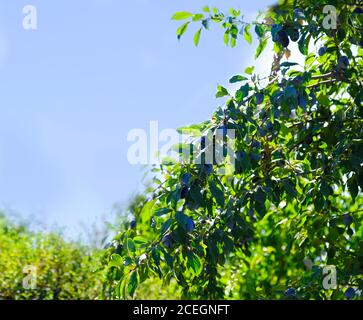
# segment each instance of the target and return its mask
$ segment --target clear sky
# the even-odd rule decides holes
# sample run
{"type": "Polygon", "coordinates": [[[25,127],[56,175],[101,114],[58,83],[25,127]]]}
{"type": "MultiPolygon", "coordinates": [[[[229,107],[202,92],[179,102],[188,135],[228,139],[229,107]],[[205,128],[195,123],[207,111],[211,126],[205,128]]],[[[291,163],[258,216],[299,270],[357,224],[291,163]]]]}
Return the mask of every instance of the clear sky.
{"type": "MultiPolygon", "coordinates": [[[[142,0],[11,0],[0,0],[0,207],[18,212],[25,216],[35,215],[48,225],[56,223],[75,229],[80,221],[90,223],[97,217],[110,211],[114,203],[125,202],[137,190],[142,191],[142,172],[139,167],[128,164],[126,156],[128,147],[127,134],[133,128],[148,128],[150,120],[158,120],[160,129],[174,128],[208,119],[219,103],[214,97],[217,84],[226,85],[230,77],[251,65],[254,49],[242,41],[233,50],[224,46],[220,27],[214,26],[211,32],[203,33],[199,47],[195,48],[192,42],[192,31],[179,42],[174,33],[180,23],[169,20],[175,11],[197,12],[205,5],[214,5],[221,9],[238,8],[249,18],[275,1],[261,0],[252,1],[142,0]],[[33,31],[23,30],[23,7],[28,4],[35,5],[38,16],[38,29],[33,31]]],[[[196,26],[191,26],[190,31],[196,30],[196,26]]]]}

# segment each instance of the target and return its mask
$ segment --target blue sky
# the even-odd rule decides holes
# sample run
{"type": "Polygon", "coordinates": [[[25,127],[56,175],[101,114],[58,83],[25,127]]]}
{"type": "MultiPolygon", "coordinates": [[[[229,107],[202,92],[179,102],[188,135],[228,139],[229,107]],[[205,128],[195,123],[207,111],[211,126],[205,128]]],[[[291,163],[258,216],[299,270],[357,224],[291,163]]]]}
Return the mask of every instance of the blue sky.
{"type": "Polygon", "coordinates": [[[205,5],[214,5],[222,9],[233,7],[240,8],[247,17],[254,17],[256,12],[275,1],[227,1],[211,1],[181,0],[177,1],[147,0],[44,0],[12,1],[0,0],[0,207],[20,213],[26,217],[34,215],[50,226],[55,223],[76,229],[80,220],[89,224],[99,216],[109,213],[114,203],[125,202],[136,191],[143,191],[141,167],[129,165],[126,156],[128,147],[127,134],[132,128],[148,128],[150,120],[158,120],[160,130],[207,120],[219,103],[214,97],[217,84],[225,85],[230,77],[252,64],[253,49],[242,40],[234,50],[223,46],[221,29],[215,25],[210,32],[202,34],[200,47],[194,48],[190,31],[179,43],[174,33],[179,24],[169,19],[175,11],[197,12],[205,5]],[[38,29],[33,31],[22,29],[23,7],[28,4],[35,5],[38,16],[38,29]]]}

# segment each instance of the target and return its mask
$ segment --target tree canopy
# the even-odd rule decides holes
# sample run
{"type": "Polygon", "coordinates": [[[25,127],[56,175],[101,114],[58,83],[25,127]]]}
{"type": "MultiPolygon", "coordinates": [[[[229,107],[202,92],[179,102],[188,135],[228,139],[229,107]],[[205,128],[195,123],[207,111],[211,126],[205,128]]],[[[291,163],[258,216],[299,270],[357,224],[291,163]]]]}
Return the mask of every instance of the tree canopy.
{"type": "MultiPolygon", "coordinates": [[[[258,40],[255,58],[258,59],[269,43],[273,43],[274,57],[269,75],[262,77],[254,72],[253,66],[230,78],[229,84],[239,85],[234,93],[226,85],[217,87],[216,99],[223,98],[223,105],[214,112],[210,120],[183,129],[199,129],[198,139],[201,154],[206,151],[203,142],[208,132],[215,135],[219,128],[228,139],[228,129],[235,132],[234,169],[229,164],[185,163],[162,164],[154,167],[154,187],[145,191],[145,198],[134,204],[134,220],[116,236],[105,256],[108,274],[106,283],[115,298],[130,298],[148,278],[159,277],[165,288],[171,282],[176,283],[182,298],[224,299],[277,299],[285,297],[307,299],[337,299],[357,297],[363,288],[363,125],[363,86],[363,40],[362,29],[363,9],[354,1],[295,0],[283,1],[267,10],[252,22],[245,21],[240,10],[232,9],[226,13],[214,8],[204,7],[201,13],[179,12],[173,15],[172,19],[182,21],[176,36],[180,39],[192,26],[197,25],[194,42],[197,46],[202,34],[214,23],[224,28],[224,44],[234,47],[241,38],[251,44],[258,40]],[[325,266],[334,266],[337,271],[337,287],[325,289],[323,284],[325,266]],[[304,59],[303,66],[294,60],[290,48],[295,43],[304,59]]],[[[182,147],[190,148],[187,141],[182,147]]]]}

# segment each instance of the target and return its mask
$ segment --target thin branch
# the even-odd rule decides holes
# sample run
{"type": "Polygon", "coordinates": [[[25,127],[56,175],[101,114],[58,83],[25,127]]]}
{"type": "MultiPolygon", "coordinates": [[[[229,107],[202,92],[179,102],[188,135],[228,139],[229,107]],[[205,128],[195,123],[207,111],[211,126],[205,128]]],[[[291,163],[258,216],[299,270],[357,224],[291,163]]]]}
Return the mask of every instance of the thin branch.
{"type": "Polygon", "coordinates": [[[308,89],[313,88],[320,85],[326,85],[334,83],[334,82],[338,80],[336,79],[331,79],[323,81],[307,86],[308,89]]]}

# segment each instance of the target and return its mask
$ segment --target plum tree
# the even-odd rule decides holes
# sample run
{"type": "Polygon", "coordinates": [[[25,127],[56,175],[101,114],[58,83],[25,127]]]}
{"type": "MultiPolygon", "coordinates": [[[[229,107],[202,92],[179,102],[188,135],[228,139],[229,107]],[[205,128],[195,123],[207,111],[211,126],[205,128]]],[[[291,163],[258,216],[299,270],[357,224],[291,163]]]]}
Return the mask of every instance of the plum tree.
{"type": "MultiPolygon", "coordinates": [[[[115,237],[124,247],[120,258],[129,262],[127,266],[113,264],[110,253],[106,252],[107,269],[111,275],[118,269],[118,276],[111,279],[108,283],[116,298],[128,298],[149,278],[158,277],[168,284],[172,279],[177,283],[182,298],[284,299],[286,295],[304,299],[341,299],[358,297],[350,293],[363,289],[363,198],[363,105],[363,58],[360,7],[350,1],[286,0],[268,9],[254,22],[245,21],[240,10],[232,9],[227,13],[206,6],[201,13],[180,12],[173,15],[174,20],[183,21],[176,34],[179,40],[194,24],[198,24],[193,43],[198,46],[201,33],[209,29],[211,24],[220,24],[224,31],[224,43],[234,48],[242,36],[250,45],[257,41],[255,59],[259,58],[269,42],[273,44],[273,63],[267,75],[255,74],[252,67],[230,78],[229,83],[239,84],[234,94],[227,88],[218,85],[216,97],[223,100],[223,105],[214,112],[210,120],[178,129],[193,131],[199,129],[202,150],[208,147],[206,141],[209,132],[215,133],[221,127],[235,130],[234,164],[183,163],[163,164],[152,169],[156,172],[153,188],[149,189],[137,215],[138,229],[122,231],[115,237]],[[328,265],[335,265],[338,276],[338,290],[327,289],[323,286],[324,268],[328,265]],[[336,30],[325,26],[324,4],[334,4],[337,15],[336,30]],[[291,41],[297,41],[298,52],[304,57],[304,64],[294,61],[297,53],[289,50],[291,41]],[[146,257],[140,264],[140,256],[146,257]]],[[[193,142],[182,143],[183,148],[193,148],[193,142]]]]}

